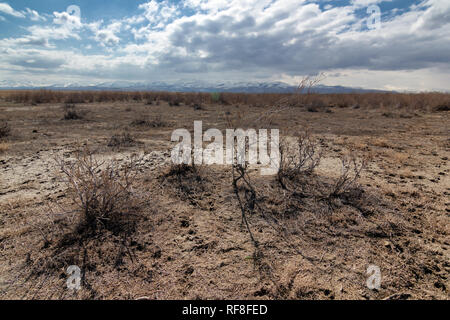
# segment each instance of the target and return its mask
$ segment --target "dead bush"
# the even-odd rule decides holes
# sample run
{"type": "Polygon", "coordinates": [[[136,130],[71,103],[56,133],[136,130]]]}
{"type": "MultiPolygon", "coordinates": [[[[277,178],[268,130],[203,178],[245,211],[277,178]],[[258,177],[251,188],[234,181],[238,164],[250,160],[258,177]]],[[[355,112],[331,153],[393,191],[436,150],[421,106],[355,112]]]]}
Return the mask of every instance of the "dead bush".
{"type": "Polygon", "coordinates": [[[199,111],[204,110],[204,107],[200,104],[193,104],[192,106],[195,111],[199,111]]]}
{"type": "Polygon", "coordinates": [[[237,164],[232,166],[232,176],[233,180],[232,183],[233,189],[239,204],[241,210],[241,214],[242,224],[246,224],[245,225],[253,244],[257,250],[258,248],[258,242],[255,238],[251,230],[250,225],[248,221],[248,216],[252,215],[256,208],[257,198],[257,194],[253,184],[248,173],[248,167],[247,163],[243,164],[237,164]]]}
{"type": "Polygon", "coordinates": [[[325,78],[325,74],[322,73],[315,76],[307,76],[302,79],[296,88],[293,94],[282,99],[280,101],[281,104],[291,106],[291,107],[308,106],[308,112],[318,112],[317,107],[323,104],[322,98],[318,95],[314,93],[314,87],[321,83],[325,78]]]}
{"type": "Polygon", "coordinates": [[[9,136],[11,132],[11,129],[7,121],[4,122],[0,123],[0,140],[5,138],[9,136]]]}
{"type": "Polygon", "coordinates": [[[177,106],[177,107],[181,105],[181,102],[177,100],[173,100],[175,101],[169,101],[169,105],[173,107],[173,106],[177,106]]]}
{"type": "Polygon", "coordinates": [[[294,180],[302,175],[308,175],[312,174],[314,170],[320,163],[322,157],[322,153],[318,142],[312,138],[310,132],[306,129],[297,135],[293,143],[289,143],[289,141],[285,139],[281,144],[280,149],[280,167],[278,171],[278,180],[283,187],[286,187],[286,180],[294,180]]]}
{"type": "Polygon", "coordinates": [[[76,110],[74,109],[70,109],[66,111],[64,115],[64,120],[79,120],[83,119],[83,115],[76,110]]]}
{"type": "Polygon", "coordinates": [[[193,173],[197,174],[198,172],[197,167],[193,165],[190,165],[182,163],[183,164],[172,164],[168,171],[165,175],[166,177],[181,176],[185,176],[191,173],[193,173]]]}
{"type": "Polygon", "coordinates": [[[167,127],[168,123],[162,119],[161,114],[150,119],[137,119],[131,122],[131,126],[141,127],[158,128],[167,127]]]}
{"type": "Polygon", "coordinates": [[[322,112],[327,110],[327,104],[323,101],[323,97],[319,95],[315,94],[309,96],[309,101],[307,105],[307,111],[310,112],[322,112]]]}
{"type": "Polygon", "coordinates": [[[63,119],[66,120],[79,120],[84,119],[84,114],[80,112],[76,109],[76,105],[72,103],[66,102],[63,106],[64,114],[63,119]]]}
{"type": "Polygon", "coordinates": [[[70,162],[63,159],[56,159],[58,165],[65,178],[64,180],[67,185],[70,197],[77,206],[79,210],[82,225],[92,230],[97,230],[101,227],[111,227],[115,228],[120,227],[121,219],[132,212],[136,207],[135,197],[133,186],[133,182],[138,174],[137,167],[139,160],[137,157],[131,157],[127,163],[123,165],[116,161],[100,161],[95,158],[92,153],[88,151],[76,153],[75,161],[70,162]]]}
{"type": "Polygon", "coordinates": [[[169,169],[168,172],[161,176],[162,184],[174,189],[178,197],[184,201],[189,201],[194,206],[201,207],[208,210],[212,210],[212,204],[208,202],[207,195],[214,189],[214,185],[210,180],[203,167],[192,164],[172,164],[169,169]]]}
{"type": "Polygon", "coordinates": [[[135,145],[136,142],[132,136],[127,132],[124,132],[120,134],[114,134],[110,139],[108,143],[108,147],[114,148],[125,147],[129,147],[135,145]]]}
{"type": "Polygon", "coordinates": [[[341,158],[341,173],[339,177],[336,181],[332,186],[329,198],[336,198],[341,196],[345,193],[356,187],[358,181],[361,176],[362,172],[366,169],[367,165],[367,159],[359,159],[354,155],[349,156],[345,156],[341,158]]]}
{"type": "Polygon", "coordinates": [[[436,107],[435,110],[435,111],[440,112],[450,111],[450,106],[448,105],[440,105],[436,107]]]}

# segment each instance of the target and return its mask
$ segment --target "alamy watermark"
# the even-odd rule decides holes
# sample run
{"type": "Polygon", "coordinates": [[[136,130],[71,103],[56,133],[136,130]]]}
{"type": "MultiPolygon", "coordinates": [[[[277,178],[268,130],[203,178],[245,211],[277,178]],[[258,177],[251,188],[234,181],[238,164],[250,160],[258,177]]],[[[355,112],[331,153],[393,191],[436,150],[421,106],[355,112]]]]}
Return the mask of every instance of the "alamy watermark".
{"type": "Polygon", "coordinates": [[[227,129],[225,133],[226,141],[226,151],[224,156],[224,135],[220,130],[212,128],[203,133],[203,125],[202,121],[194,121],[194,141],[192,146],[192,137],[190,132],[186,129],[177,129],[172,133],[171,142],[179,142],[172,151],[171,157],[174,164],[180,164],[211,165],[215,164],[220,165],[233,165],[237,164],[242,165],[248,164],[253,165],[261,165],[260,175],[272,175],[277,173],[280,166],[280,158],[279,129],[270,129],[270,153],[269,150],[269,138],[267,129],[260,129],[257,135],[256,129],[227,129]],[[203,148],[203,142],[210,142],[210,144],[203,148]]]}
{"type": "Polygon", "coordinates": [[[81,10],[79,6],[75,5],[71,5],[67,7],[66,12],[70,15],[75,16],[79,18],[81,18],[81,10]]]}
{"type": "Polygon", "coordinates": [[[371,290],[379,290],[381,286],[381,271],[379,267],[375,265],[369,265],[367,269],[367,275],[369,275],[369,277],[366,282],[367,287],[371,290]]]}
{"type": "Polygon", "coordinates": [[[380,28],[381,26],[381,10],[379,6],[377,5],[372,5],[367,8],[367,13],[369,16],[367,20],[367,26],[369,30],[375,30],[380,28]]]}
{"type": "Polygon", "coordinates": [[[66,284],[68,289],[77,291],[81,289],[81,271],[79,267],[74,265],[68,267],[66,272],[69,276],[67,279],[66,284]]]}

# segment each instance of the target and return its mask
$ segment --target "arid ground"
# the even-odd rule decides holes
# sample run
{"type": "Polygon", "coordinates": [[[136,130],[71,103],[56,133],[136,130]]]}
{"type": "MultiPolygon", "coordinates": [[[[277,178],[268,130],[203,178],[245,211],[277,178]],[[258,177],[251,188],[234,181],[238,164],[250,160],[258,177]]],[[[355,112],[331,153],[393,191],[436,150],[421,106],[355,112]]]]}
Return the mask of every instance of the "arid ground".
{"type": "Polygon", "coordinates": [[[149,103],[141,100],[78,103],[74,106],[61,103],[19,103],[3,98],[0,102],[0,122],[7,122],[10,129],[0,143],[0,299],[449,299],[450,275],[450,114],[447,108],[424,108],[330,103],[316,107],[288,105],[275,108],[269,103],[256,104],[214,102],[198,103],[169,103],[163,99],[149,103]],[[171,135],[176,128],[192,129],[195,120],[203,120],[203,129],[214,128],[224,130],[232,125],[255,128],[280,128],[282,137],[294,137],[308,128],[310,137],[321,151],[321,161],[314,171],[285,177],[283,184],[277,176],[261,176],[256,167],[248,170],[249,184],[233,184],[232,167],[216,165],[174,169],[170,157],[172,148],[171,135]],[[61,168],[61,163],[72,163],[80,151],[106,161],[114,160],[117,165],[126,164],[134,154],[138,159],[130,193],[133,197],[120,228],[106,223],[87,230],[83,222],[83,214],[61,168]],[[330,195],[343,169],[339,159],[348,154],[368,162],[357,181],[346,189],[330,195]],[[82,271],[81,290],[67,290],[67,267],[77,265],[82,271]],[[381,271],[381,288],[373,290],[366,285],[368,265],[378,266],[381,271]],[[250,234],[243,218],[243,211],[248,223],[250,234]]]}

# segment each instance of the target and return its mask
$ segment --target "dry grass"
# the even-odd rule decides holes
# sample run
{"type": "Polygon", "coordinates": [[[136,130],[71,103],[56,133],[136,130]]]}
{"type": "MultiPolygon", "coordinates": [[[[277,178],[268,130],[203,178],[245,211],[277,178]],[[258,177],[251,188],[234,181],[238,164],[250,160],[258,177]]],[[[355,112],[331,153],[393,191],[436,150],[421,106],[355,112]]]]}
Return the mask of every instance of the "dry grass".
{"type": "Polygon", "coordinates": [[[0,154],[5,152],[9,150],[10,146],[10,144],[6,142],[0,142],[0,154]]]}
{"type": "Polygon", "coordinates": [[[114,134],[110,139],[108,143],[108,147],[115,149],[123,147],[129,147],[134,146],[136,142],[132,135],[127,132],[123,132],[119,134],[114,134]]]}
{"type": "Polygon", "coordinates": [[[385,153],[387,153],[390,159],[392,159],[393,162],[398,164],[404,166],[407,164],[407,160],[410,159],[410,155],[406,153],[397,152],[392,150],[389,150],[385,153]]]}
{"type": "Polygon", "coordinates": [[[391,145],[390,144],[387,139],[383,138],[375,138],[370,141],[370,145],[385,148],[390,148],[391,145]]]}
{"type": "Polygon", "coordinates": [[[402,115],[409,117],[409,113],[401,111],[405,109],[413,110],[434,111],[444,112],[449,110],[450,100],[450,95],[443,93],[416,93],[412,94],[390,93],[336,94],[316,94],[313,89],[314,81],[299,89],[291,94],[256,94],[234,93],[192,93],[158,92],[86,91],[62,91],[40,90],[18,91],[0,91],[0,97],[8,102],[21,103],[36,105],[46,103],[82,103],[105,102],[147,102],[148,104],[161,101],[166,101],[172,106],[199,104],[248,105],[253,107],[284,104],[292,106],[303,106],[314,112],[321,111],[331,112],[332,108],[359,108],[363,107],[378,108],[388,108],[396,112],[386,111],[386,116],[390,117],[395,114],[402,115]]]}
{"type": "Polygon", "coordinates": [[[163,120],[161,115],[157,115],[149,119],[141,119],[143,118],[137,119],[132,121],[130,125],[133,126],[137,127],[156,128],[161,128],[166,127],[170,124],[163,120]]]}

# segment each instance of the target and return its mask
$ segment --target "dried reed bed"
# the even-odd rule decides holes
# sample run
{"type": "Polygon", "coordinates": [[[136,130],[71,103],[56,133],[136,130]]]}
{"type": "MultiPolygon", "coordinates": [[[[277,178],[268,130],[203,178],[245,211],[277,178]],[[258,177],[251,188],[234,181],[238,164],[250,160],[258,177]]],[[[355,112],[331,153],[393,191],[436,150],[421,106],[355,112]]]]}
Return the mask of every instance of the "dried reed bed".
{"type": "Polygon", "coordinates": [[[362,107],[381,108],[407,109],[432,111],[448,110],[450,103],[450,94],[437,92],[425,93],[376,93],[324,94],[317,94],[309,91],[303,94],[295,93],[288,94],[272,93],[249,94],[245,93],[191,93],[169,92],[138,92],[116,91],[55,91],[42,89],[35,90],[0,91],[0,98],[6,102],[30,104],[35,105],[47,103],[79,103],[128,102],[132,101],[141,102],[146,102],[150,105],[164,100],[172,106],[209,104],[213,103],[229,105],[246,105],[254,107],[283,104],[295,107],[302,106],[317,108],[358,108],[362,107]]]}

